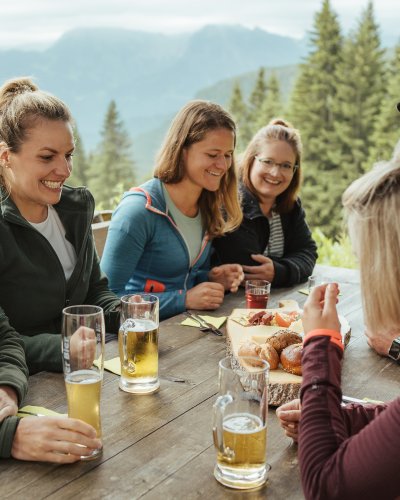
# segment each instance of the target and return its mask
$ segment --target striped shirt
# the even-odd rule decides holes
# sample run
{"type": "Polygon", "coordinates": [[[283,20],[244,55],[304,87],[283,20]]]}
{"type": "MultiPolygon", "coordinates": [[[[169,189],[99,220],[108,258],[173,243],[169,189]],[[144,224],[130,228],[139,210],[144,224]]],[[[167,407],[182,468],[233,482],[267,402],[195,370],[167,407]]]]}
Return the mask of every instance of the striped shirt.
{"type": "Polygon", "coordinates": [[[268,218],[269,223],[270,227],[270,235],[268,243],[263,253],[265,256],[269,257],[273,256],[278,258],[284,256],[284,235],[282,227],[281,216],[277,212],[272,212],[272,216],[268,218]]]}

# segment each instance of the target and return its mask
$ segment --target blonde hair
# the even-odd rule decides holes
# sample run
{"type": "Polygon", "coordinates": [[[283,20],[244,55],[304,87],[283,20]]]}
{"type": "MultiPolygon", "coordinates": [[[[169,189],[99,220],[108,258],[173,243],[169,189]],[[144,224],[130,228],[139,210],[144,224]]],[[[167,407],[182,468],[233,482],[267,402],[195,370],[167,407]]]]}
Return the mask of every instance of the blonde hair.
{"type": "Polygon", "coordinates": [[[250,174],[255,158],[259,153],[263,145],[271,141],[284,141],[290,145],[296,157],[295,162],[297,166],[296,170],[293,175],[291,182],[287,189],[277,197],[275,211],[279,213],[287,213],[293,208],[301,185],[302,170],[301,169],[302,145],[300,134],[290,123],[280,118],[273,118],[268,125],[263,127],[254,135],[243,154],[240,164],[240,176],[244,185],[258,198],[257,192],[250,180],[250,174]]]}
{"type": "MultiPolygon", "coordinates": [[[[61,100],[50,94],[42,91],[27,77],[21,77],[6,81],[0,89],[0,143],[4,143],[6,148],[12,152],[17,153],[25,139],[27,131],[34,126],[37,119],[61,120],[67,122],[73,122],[69,109],[61,100]]],[[[3,166],[0,162],[0,186],[6,187],[3,171],[3,166]]]]}
{"type": "Polygon", "coordinates": [[[365,321],[368,328],[372,331],[387,330],[399,327],[400,317],[400,302],[398,289],[400,281],[400,267],[399,263],[400,245],[400,151],[398,146],[393,157],[389,162],[379,163],[370,171],[352,183],[344,193],[342,199],[354,250],[359,258],[361,286],[363,301],[365,321]]]}
{"type": "MultiPolygon", "coordinates": [[[[165,183],[178,183],[183,179],[186,169],[183,159],[183,151],[195,143],[202,141],[208,132],[219,129],[226,129],[232,132],[236,143],[236,126],[231,116],[219,105],[208,101],[196,100],[188,103],[176,115],[167,133],[166,137],[156,160],[155,176],[165,183]]],[[[199,201],[199,205],[204,225],[210,237],[215,237],[237,228],[241,224],[242,214],[238,197],[237,178],[233,157],[231,166],[222,178],[219,189],[215,192],[208,191],[203,189],[199,201]]]]}

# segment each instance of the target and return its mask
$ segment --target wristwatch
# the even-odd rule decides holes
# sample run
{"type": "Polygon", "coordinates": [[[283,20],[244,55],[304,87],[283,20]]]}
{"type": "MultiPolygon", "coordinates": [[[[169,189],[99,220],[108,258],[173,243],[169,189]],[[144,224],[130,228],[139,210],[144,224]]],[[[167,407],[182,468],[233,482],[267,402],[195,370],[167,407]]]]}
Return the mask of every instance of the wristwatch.
{"type": "Polygon", "coordinates": [[[398,337],[394,339],[389,350],[388,355],[390,358],[394,360],[399,362],[400,360],[400,337],[398,337]]]}

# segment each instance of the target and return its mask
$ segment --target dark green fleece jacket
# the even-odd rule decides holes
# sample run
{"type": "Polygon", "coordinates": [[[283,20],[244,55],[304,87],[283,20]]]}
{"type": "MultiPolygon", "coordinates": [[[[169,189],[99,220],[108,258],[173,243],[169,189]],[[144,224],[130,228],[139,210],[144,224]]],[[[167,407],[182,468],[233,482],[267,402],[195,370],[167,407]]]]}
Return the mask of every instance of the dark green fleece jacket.
{"type": "MultiPolygon", "coordinates": [[[[28,385],[27,376],[28,378],[28,370],[26,364],[22,339],[15,335],[15,332],[10,328],[8,329],[2,329],[0,333],[0,386],[10,386],[17,392],[19,404],[21,403],[26,393],[28,385]]],[[[18,417],[9,417],[0,423],[0,457],[9,457],[11,452],[12,443],[18,421],[18,417]]],[[[4,317],[0,311],[0,322],[4,317]]]]}
{"type": "Polygon", "coordinates": [[[46,238],[22,217],[10,197],[1,203],[0,233],[0,332],[12,330],[23,340],[27,364],[31,374],[42,370],[53,371],[62,371],[60,334],[61,326],[62,308],[70,305],[87,304],[101,306],[104,310],[107,331],[117,333],[119,325],[119,298],[108,289],[107,279],[100,269],[91,229],[91,225],[94,209],[94,200],[87,188],[72,188],[64,185],[60,202],[54,206],[65,228],[67,240],[75,247],[77,261],[74,271],[67,282],[62,266],[54,250],[46,238]]]}
{"type": "MultiPolygon", "coordinates": [[[[107,331],[117,333],[119,325],[119,298],[109,290],[106,277],[101,272],[91,230],[91,225],[94,209],[94,199],[87,189],[64,186],[60,202],[54,206],[66,230],[66,237],[74,246],[78,260],[71,276],[67,282],[62,266],[54,250],[46,238],[24,219],[10,197],[0,190],[0,242],[0,385],[10,385],[16,389],[21,403],[27,388],[25,355],[30,374],[40,371],[62,371],[60,330],[61,326],[62,309],[69,305],[87,304],[101,306],[104,310],[107,331]]],[[[9,417],[0,426],[0,457],[10,456],[12,442],[18,421],[17,417],[9,417]]]]}

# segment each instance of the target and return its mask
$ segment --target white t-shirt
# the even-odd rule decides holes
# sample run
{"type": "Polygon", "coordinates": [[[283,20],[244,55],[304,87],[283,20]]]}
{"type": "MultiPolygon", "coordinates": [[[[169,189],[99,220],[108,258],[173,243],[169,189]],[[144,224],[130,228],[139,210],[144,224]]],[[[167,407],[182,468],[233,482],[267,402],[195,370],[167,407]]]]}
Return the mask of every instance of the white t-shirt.
{"type": "Polygon", "coordinates": [[[30,224],[38,230],[50,243],[58,257],[63,268],[66,280],[70,278],[76,264],[77,259],[75,250],[73,246],[65,237],[65,229],[56,211],[53,206],[49,205],[48,208],[48,215],[45,221],[38,223],[34,223],[30,222],[30,224]]]}

